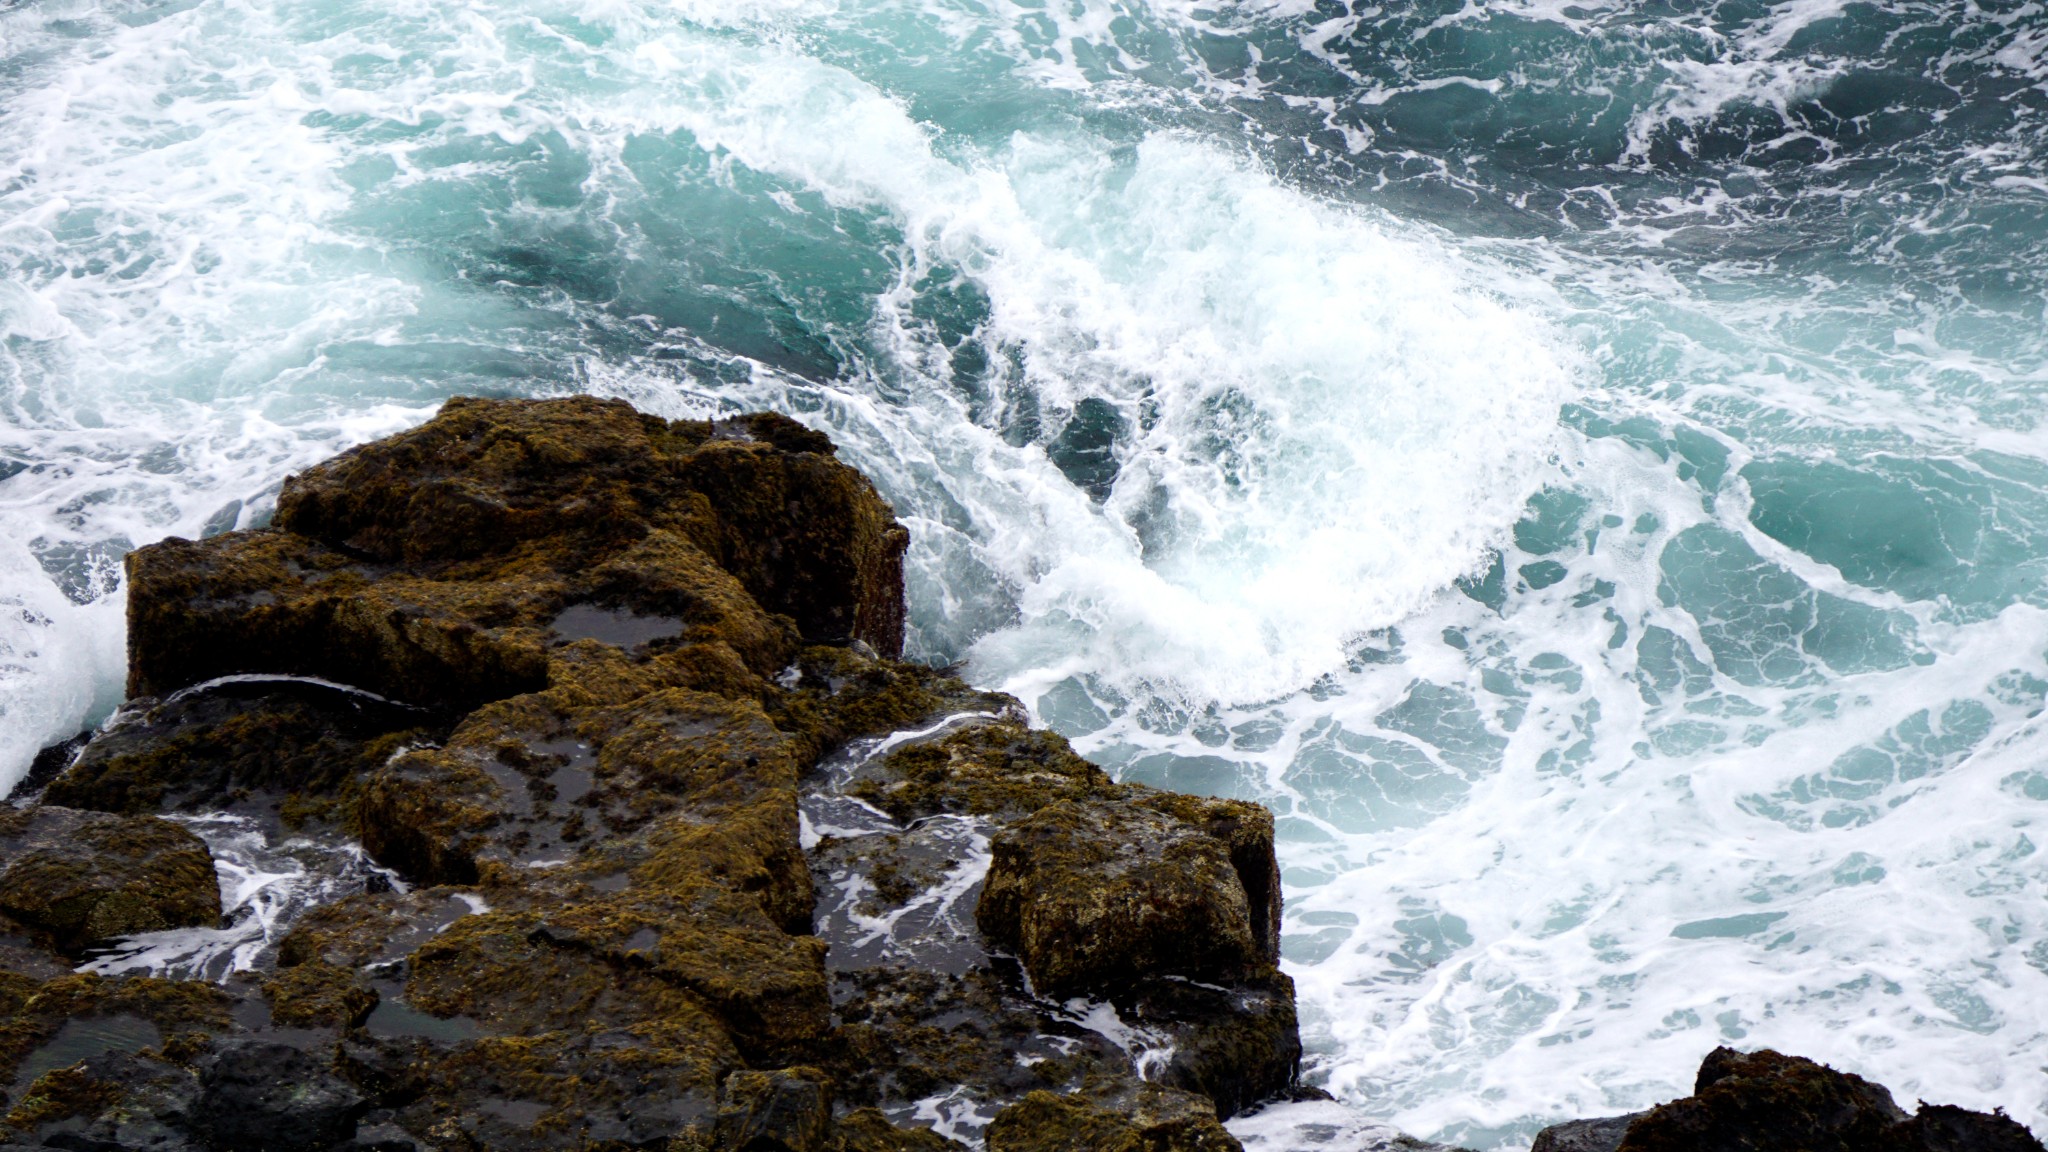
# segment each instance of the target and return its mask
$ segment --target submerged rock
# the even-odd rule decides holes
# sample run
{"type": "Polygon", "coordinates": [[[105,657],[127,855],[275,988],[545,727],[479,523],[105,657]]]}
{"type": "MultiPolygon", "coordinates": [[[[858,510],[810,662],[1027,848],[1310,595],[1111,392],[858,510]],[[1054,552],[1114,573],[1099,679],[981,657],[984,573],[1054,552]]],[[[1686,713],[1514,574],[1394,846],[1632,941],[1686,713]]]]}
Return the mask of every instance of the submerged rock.
{"type": "Polygon", "coordinates": [[[30,962],[41,932],[77,945],[144,924],[125,891],[153,894],[151,927],[208,920],[167,897],[214,887],[203,847],[160,876],[170,846],[103,856],[134,884],[99,882],[107,913],[56,916],[57,898],[22,903],[21,945],[0,1028],[0,1062],[46,1077],[75,1050],[84,1080],[0,1138],[114,1123],[120,1077],[159,1085],[161,1148],[614,1149],[936,1152],[983,1132],[1019,1148],[1092,1147],[1097,1135],[1149,1149],[1235,1149],[1218,1118],[1293,1091],[1300,1056],[1291,983],[1275,969],[1279,900],[1270,815],[1256,806],[1117,785],[1055,735],[1026,728],[1018,702],[893,658],[902,647],[902,529],[866,480],[834,459],[829,439],[776,415],[666,423],[613,401],[452,401],[422,428],[353,450],[286,482],[271,528],[145,547],[130,556],[130,705],[51,782],[46,797],[104,813],[47,808],[22,820],[148,826],[153,845],[176,827],[133,813],[227,809],[275,831],[357,836],[386,875],[298,919],[254,974],[220,984],[59,976],[30,962]],[[65,1029],[110,1020],[98,1049],[65,1029]]]}
{"type": "Polygon", "coordinates": [[[1746,1053],[1724,1047],[1715,1049],[1701,1063],[1693,1095],[1635,1114],[1556,1125],[1540,1133],[1531,1152],[1961,1152],[2040,1152],[2042,1145],[2026,1128],[2001,1113],[1978,1113],[1950,1106],[1921,1104],[1917,1114],[1909,1118],[1884,1087],[1807,1059],[1767,1049],[1746,1053]]]}

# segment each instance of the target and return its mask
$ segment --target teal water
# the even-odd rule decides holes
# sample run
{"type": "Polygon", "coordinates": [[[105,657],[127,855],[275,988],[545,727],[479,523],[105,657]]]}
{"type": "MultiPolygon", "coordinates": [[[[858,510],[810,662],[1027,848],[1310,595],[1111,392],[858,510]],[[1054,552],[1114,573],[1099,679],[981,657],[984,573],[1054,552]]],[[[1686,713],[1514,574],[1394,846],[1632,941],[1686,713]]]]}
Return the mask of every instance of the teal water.
{"type": "MultiPolygon", "coordinates": [[[[380,0],[0,0],[0,779],[118,702],[123,661],[118,555],[141,542],[261,523],[282,476],[339,448],[423,420],[446,395],[604,393],[674,416],[772,404],[832,433],[911,525],[912,651],[1014,692],[1124,778],[1262,799],[1282,815],[1289,967],[1301,988],[1313,1075],[1361,1116],[1481,1148],[1519,1148],[1545,1121],[1633,1108],[1682,1092],[1714,1044],[1781,1045],[1920,1095],[2048,1121],[2048,905],[2037,847],[2048,798],[2040,718],[2048,690],[2048,440],[2043,437],[2048,12],[2016,3],[1617,4],[1119,0],[471,0],[427,9],[380,0]]],[[[1284,1148],[1285,1116],[1246,1134],[1284,1148]]]]}

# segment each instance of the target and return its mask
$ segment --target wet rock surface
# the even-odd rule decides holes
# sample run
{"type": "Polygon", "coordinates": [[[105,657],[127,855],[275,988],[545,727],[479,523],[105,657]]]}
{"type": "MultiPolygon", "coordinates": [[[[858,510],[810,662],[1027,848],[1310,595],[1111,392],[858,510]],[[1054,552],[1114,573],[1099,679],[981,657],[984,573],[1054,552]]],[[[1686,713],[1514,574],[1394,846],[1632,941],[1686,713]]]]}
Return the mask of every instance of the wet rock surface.
{"type": "Polygon", "coordinates": [[[1118,785],[1051,734],[1029,730],[1015,701],[892,657],[901,649],[903,530],[866,480],[833,459],[829,440],[779,416],[667,423],[612,401],[457,401],[421,429],[351,451],[286,483],[272,528],[142,548],[130,557],[131,704],[55,773],[38,806],[0,814],[1,868],[44,868],[39,828],[141,828],[124,847],[65,861],[83,881],[0,911],[0,1143],[101,1148],[438,1150],[617,1149],[932,1152],[946,1147],[1236,1149],[1220,1118],[1294,1091],[1300,1056],[1291,984],[1274,966],[1279,897],[1270,818],[1261,808],[1118,785]],[[318,901],[264,905],[246,898],[301,861],[329,870],[318,901]],[[205,845],[164,811],[210,837],[267,836],[269,863],[214,866],[205,845]],[[73,952],[118,936],[120,950],[78,975],[73,952]],[[1137,855],[1091,853],[1080,836],[1143,843],[1137,855]]]}
{"type": "Polygon", "coordinates": [[[2001,1113],[1980,1113],[1950,1106],[1924,1104],[1909,1118],[1883,1086],[1812,1061],[1767,1049],[1746,1053],[1723,1047],[1703,1059],[1692,1095],[1638,1114],[1571,1122],[1544,1130],[1531,1152],[1940,1152],[1968,1149],[1978,1152],[2038,1152],[2043,1146],[2026,1128],[2001,1113]]]}

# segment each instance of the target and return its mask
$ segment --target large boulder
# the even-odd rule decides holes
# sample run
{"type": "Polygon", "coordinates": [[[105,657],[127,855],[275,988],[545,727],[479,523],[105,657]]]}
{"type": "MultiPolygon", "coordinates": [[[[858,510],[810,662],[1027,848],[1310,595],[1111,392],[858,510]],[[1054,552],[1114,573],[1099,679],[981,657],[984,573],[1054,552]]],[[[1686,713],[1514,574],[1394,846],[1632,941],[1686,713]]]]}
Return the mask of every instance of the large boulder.
{"type": "Polygon", "coordinates": [[[185,828],[155,817],[126,817],[47,806],[20,810],[0,808],[0,912],[22,924],[48,933],[58,949],[72,955],[112,938],[150,930],[217,924],[221,915],[220,891],[211,856],[203,842],[185,828]]]}

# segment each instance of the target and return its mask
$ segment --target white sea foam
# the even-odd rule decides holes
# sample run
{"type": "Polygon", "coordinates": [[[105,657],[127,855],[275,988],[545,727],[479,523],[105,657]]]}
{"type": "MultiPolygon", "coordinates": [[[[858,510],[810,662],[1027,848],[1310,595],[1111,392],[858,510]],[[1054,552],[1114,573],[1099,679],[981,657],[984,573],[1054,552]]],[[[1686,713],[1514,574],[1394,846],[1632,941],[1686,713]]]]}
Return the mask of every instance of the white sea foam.
{"type": "Polygon", "coordinates": [[[1501,270],[1462,263],[1432,237],[1314,201],[1209,144],[1159,133],[1126,148],[1089,135],[1018,135],[997,155],[950,162],[898,102],[812,60],[673,34],[641,46],[634,60],[695,93],[581,112],[688,130],[701,145],[845,204],[879,206],[900,221],[906,247],[897,289],[883,299],[879,326],[922,411],[883,415],[944,446],[916,485],[891,490],[912,514],[947,504],[967,510],[976,559],[1008,586],[1025,624],[983,641],[975,654],[983,675],[1018,688],[1045,681],[1044,653],[1059,647],[1079,666],[1197,699],[1252,700],[1296,689],[1340,661],[1346,640],[1397,619],[1477,563],[1545,476],[1555,410],[1572,385],[1572,355],[1524,310],[1503,302],[1498,290],[1526,291],[1501,270]],[[1098,512],[1031,446],[1015,449],[988,426],[963,427],[951,382],[930,378],[931,334],[915,312],[916,286],[933,274],[963,276],[987,293],[988,317],[975,336],[998,357],[1014,351],[1021,378],[995,382],[997,410],[1025,401],[1057,420],[1086,398],[1112,406],[1131,430],[1114,493],[1098,512]]]}
{"type": "Polygon", "coordinates": [[[293,836],[274,841],[253,821],[229,814],[176,818],[205,840],[213,857],[221,889],[222,926],[162,930],[119,938],[79,970],[104,974],[137,973],[179,978],[226,980],[232,974],[252,969],[304,911],[361,890],[371,875],[402,893],[407,887],[395,874],[370,862],[360,847],[352,843],[321,843],[293,836]]]}

